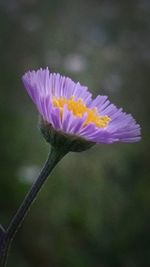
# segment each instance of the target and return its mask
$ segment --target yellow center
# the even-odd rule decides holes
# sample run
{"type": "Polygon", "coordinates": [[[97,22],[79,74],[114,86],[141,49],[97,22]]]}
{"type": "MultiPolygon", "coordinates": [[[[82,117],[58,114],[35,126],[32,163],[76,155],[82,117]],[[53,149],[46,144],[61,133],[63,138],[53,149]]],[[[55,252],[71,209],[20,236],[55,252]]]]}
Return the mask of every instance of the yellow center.
{"type": "Polygon", "coordinates": [[[59,98],[53,98],[53,102],[54,106],[59,108],[61,112],[61,117],[62,117],[64,109],[64,105],[67,105],[69,111],[72,111],[74,115],[81,118],[83,117],[86,112],[87,114],[87,118],[85,122],[85,125],[87,125],[91,123],[93,123],[98,127],[102,128],[106,127],[109,123],[111,119],[110,117],[106,116],[100,116],[100,115],[97,110],[97,108],[95,108],[91,109],[86,106],[82,99],[76,100],[72,97],[69,99],[67,99],[63,97],[59,98]]]}

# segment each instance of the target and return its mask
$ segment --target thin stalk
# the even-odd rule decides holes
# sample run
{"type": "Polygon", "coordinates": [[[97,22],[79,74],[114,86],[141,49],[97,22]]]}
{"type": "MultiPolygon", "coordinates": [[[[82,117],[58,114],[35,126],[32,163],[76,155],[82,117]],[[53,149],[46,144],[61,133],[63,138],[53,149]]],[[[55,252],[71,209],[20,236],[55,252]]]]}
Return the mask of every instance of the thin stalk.
{"type": "Polygon", "coordinates": [[[39,176],[33,185],[23,201],[21,205],[12,219],[8,227],[4,232],[3,235],[0,240],[0,267],[4,267],[6,266],[6,262],[8,251],[10,244],[14,237],[18,229],[21,225],[31,205],[34,201],[35,200],[38,193],[51,172],[55,166],[67,152],[63,150],[59,150],[52,147],[51,151],[45,164],[39,176]]]}

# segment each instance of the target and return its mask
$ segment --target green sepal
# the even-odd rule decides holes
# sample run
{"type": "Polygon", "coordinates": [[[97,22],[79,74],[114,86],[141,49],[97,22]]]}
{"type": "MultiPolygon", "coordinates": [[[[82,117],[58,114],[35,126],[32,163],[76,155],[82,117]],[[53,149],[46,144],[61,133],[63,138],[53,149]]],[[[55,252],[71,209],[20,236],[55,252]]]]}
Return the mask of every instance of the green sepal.
{"type": "Polygon", "coordinates": [[[44,138],[45,138],[48,143],[49,143],[54,147],[65,151],[80,152],[84,151],[90,148],[95,145],[95,143],[87,140],[76,135],[68,134],[65,133],[61,131],[59,131],[53,128],[51,124],[41,119],[40,122],[40,129],[44,138]]]}

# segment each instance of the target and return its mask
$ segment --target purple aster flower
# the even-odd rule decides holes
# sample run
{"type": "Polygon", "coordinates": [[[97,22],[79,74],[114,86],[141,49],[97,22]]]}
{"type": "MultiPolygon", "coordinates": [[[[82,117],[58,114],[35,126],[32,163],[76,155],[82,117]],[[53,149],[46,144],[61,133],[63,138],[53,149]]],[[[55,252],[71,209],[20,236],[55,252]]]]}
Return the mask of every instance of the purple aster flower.
{"type": "Polygon", "coordinates": [[[106,96],[97,96],[94,100],[86,87],[74,82],[69,78],[61,76],[60,74],[50,73],[48,69],[28,72],[23,76],[23,80],[25,87],[41,115],[41,130],[47,142],[51,143],[51,150],[47,160],[41,172],[20,206],[6,230],[0,225],[0,266],[5,266],[9,247],[11,242],[15,235],[19,227],[22,223],[30,207],[44,183],[56,165],[68,152],[73,151],[79,152],[87,149],[97,143],[104,143],[108,144],[116,142],[135,142],[140,140],[140,127],[129,113],[128,115],[120,109],[116,108],[116,106],[110,103],[106,96]]]}
{"type": "Polygon", "coordinates": [[[59,74],[51,73],[47,67],[46,69],[40,69],[36,71],[30,71],[25,74],[22,79],[25,87],[36,106],[44,121],[55,130],[63,133],[69,136],[76,136],[91,142],[94,143],[104,143],[108,144],[116,142],[136,142],[140,140],[140,127],[131,115],[122,111],[122,108],[118,108],[108,100],[107,96],[98,95],[94,100],[87,87],[83,86],[78,82],[78,83],[73,82],[70,78],[62,76],[59,74]]]}

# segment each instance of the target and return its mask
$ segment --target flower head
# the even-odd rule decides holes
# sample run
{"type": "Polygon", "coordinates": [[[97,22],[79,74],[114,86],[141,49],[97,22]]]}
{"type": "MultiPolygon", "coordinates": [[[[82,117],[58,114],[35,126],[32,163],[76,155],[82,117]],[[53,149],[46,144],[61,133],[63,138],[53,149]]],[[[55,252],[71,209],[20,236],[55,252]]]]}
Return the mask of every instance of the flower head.
{"type": "Polygon", "coordinates": [[[43,123],[55,131],[65,136],[81,138],[81,139],[93,144],[98,143],[104,143],[108,144],[116,142],[135,142],[140,140],[140,127],[130,114],[123,112],[121,108],[119,109],[108,100],[107,96],[102,96],[98,95],[94,100],[91,94],[86,87],[74,82],[69,78],[62,76],[59,74],[52,73],[47,69],[40,69],[36,71],[30,71],[25,74],[22,79],[25,87],[33,101],[37,107],[40,114],[41,114],[43,123]]]}

